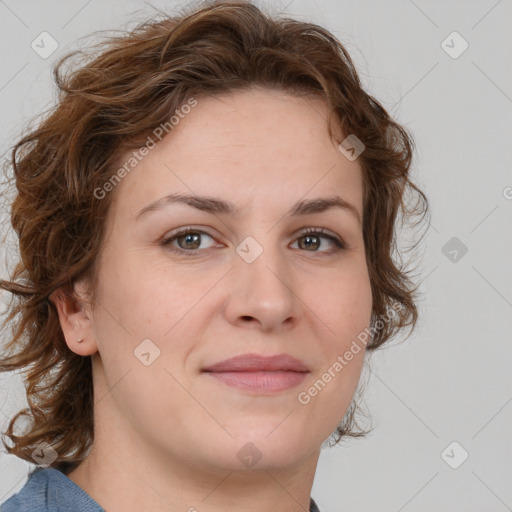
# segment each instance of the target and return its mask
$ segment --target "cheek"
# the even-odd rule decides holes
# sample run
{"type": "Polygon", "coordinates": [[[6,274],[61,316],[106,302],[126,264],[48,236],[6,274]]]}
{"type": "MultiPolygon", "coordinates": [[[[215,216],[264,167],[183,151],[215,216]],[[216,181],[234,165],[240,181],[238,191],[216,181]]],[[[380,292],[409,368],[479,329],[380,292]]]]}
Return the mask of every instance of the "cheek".
{"type": "Polygon", "coordinates": [[[165,426],[165,432],[180,430],[187,415],[193,414],[195,404],[179,383],[183,380],[180,375],[181,365],[188,349],[188,345],[176,341],[186,338],[186,322],[179,322],[185,317],[192,298],[184,298],[174,286],[171,292],[164,281],[152,278],[157,272],[136,271],[119,265],[110,272],[104,272],[94,319],[97,343],[101,359],[101,366],[96,373],[98,377],[98,388],[102,396],[108,397],[100,402],[105,407],[122,411],[132,424],[143,430],[159,425],[165,426]]]}
{"type": "Polygon", "coordinates": [[[323,286],[317,286],[316,290],[310,297],[312,308],[316,314],[319,321],[324,327],[332,341],[328,346],[334,351],[343,350],[347,343],[368,327],[371,319],[372,293],[368,274],[365,269],[348,269],[323,281],[323,286]]]}
{"type": "Polygon", "coordinates": [[[328,363],[321,368],[299,392],[297,396],[298,407],[307,418],[308,426],[308,431],[325,440],[333,433],[342,420],[351,402],[358,384],[364,359],[364,348],[358,347],[353,352],[350,361],[343,357],[343,350],[339,355],[339,360],[336,353],[328,359],[328,363]]]}
{"type": "Polygon", "coordinates": [[[372,297],[370,282],[366,270],[351,272],[343,275],[337,280],[332,280],[324,288],[322,293],[316,293],[314,299],[318,330],[322,331],[316,334],[322,339],[322,363],[307,384],[308,388],[302,388],[305,393],[303,401],[299,398],[300,403],[321,409],[335,422],[341,420],[340,416],[348,406],[357,387],[364,361],[366,338],[371,319],[372,297]]]}
{"type": "Polygon", "coordinates": [[[155,265],[138,265],[133,263],[140,260],[125,257],[114,265],[112,261],[104,266],[98,290],[98,305],[94,317],[95,332],[107,386],[111,388],[129,372],[126,385],[135,400],[139,389],[158,394],[158,390],[167,389],[171,386],[178,386],[174,390],[178,396],[181,389],[165,370],[178,375],[182,370],[183,362],[191,348],[190,319],[194,317],[194,308],[212,287],[219,277],[213,274],[208,281],[197,281],[192,273],[170,275],[171,269],[155,265]]]}
{"type": "Polygon", "coordinates": [[[171,328],[173,318],[184,314],[183,307],[185,290],[176,281],[171,288],[159,269],[149,264],[136,264],[141,261],[136,258],[125,257],[115,261],[111,258],[105,261],[102,268],[98,298],[100,305],[100,318],[96,319],[96,325],[101,326],[102,331],[107,330],[109,335],[109,343],[117,338],[112,336],[115,332],[118,338],[123,339],[130,337],[133,343],[152,336],[159,337],[171,328]]]}

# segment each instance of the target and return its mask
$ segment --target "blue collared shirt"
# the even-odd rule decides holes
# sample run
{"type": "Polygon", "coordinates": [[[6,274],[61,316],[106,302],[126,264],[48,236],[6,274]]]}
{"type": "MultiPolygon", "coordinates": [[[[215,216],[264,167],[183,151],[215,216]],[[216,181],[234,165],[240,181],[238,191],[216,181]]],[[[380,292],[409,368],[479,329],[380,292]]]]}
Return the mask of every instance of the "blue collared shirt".
{"type": "MultiPolygon", "coordinates": [[[[106,512],[103,508],[95,501],[79,486],[70,479],[62,472],[54,468],[45,468],[37,467],[29,473],[27,481],[20,491],[12,496],[0,506],[0,512],[106,512]]],[[[309,512],[320,512],[314,501],[311,497],[309,512]]]]}

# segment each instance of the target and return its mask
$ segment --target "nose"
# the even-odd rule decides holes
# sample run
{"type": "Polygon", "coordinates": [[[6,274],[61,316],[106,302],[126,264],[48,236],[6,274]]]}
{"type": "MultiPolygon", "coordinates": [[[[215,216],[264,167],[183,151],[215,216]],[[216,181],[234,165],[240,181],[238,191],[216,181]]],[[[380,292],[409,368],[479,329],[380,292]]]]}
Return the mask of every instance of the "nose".
{"type": "Polygon", "coordinates": [[[299,321],[301,304],[298,295],[297,284],[294,280],[294,275],[285,255],[267,235],[265,244],[260,244],[253,239],[243,242],[238,246],[233,269],[230,273],[230,291],[225,313],[229,322],[237,326],[258,329],[264,332],[280,332],[291,328],[299,321]]]}

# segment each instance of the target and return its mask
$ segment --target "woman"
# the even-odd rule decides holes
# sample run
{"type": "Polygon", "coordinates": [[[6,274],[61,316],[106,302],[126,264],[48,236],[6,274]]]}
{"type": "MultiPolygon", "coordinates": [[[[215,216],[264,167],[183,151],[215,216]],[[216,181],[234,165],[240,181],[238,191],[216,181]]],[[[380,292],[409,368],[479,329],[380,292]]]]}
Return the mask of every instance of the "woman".
{"type": "Polygon", "coordinates": [[[342,45],[324,28],[291,20],[271,19],[250,3],[209,3],[185,16],[146,22],[128,35],[103,43],[102,52],[66,77],[55,70],[61,97],[52,114],[14,147],[12,162],[17,193],[11,210],[12,225],[19,237],[21,259],[11,279],[0,284],[17,298],[5,323],[15,325],[0,370],[25,369],[31,428],[16,435],[14,416],[7,431],[8,452],[38,465],[23,488],[0,507],[1,512],[33,510],[134,511],[318,511],[310,495],[322,443],[334,435],[335,440],[366,434],[357,426],[355,394],[366,355],[417,320],[416,288],[392,257],[398,209],[405,219],[427,212],[427,199],[409,178],[413,140],[361,86],[353,64],[342,45]],[[421,202],[410,210],[403,204],[406,191],[416,192],[421,202]]]}

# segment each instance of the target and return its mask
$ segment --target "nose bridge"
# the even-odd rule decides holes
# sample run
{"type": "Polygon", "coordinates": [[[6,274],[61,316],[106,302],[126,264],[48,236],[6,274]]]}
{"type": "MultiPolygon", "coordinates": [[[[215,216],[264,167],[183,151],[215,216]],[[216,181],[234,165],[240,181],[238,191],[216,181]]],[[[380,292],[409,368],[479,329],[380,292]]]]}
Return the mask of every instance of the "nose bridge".
{"type": "Polygon", "coordinates": [[[288,267],[287,260],[283,245],[279,241],[276,236],[277,231],[261,229],[255,236],[248,236],[240,242],[236,249],[238,256],[234,271],[235,286],[237,290],[236,296],[241,297],[249,302],[243,302],[248,308],[245,314],[252,315],[250,308],[255,308],[254,312],[259,311],[273,311],[277,314],[289,314],[294,300],[294,295],[291,289],[291,281],[292,277],[288,267]]]}

